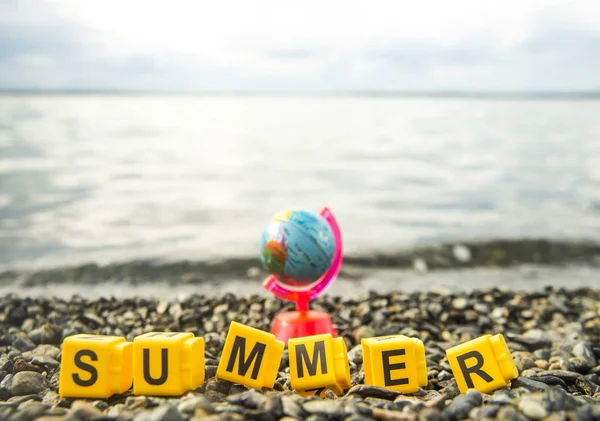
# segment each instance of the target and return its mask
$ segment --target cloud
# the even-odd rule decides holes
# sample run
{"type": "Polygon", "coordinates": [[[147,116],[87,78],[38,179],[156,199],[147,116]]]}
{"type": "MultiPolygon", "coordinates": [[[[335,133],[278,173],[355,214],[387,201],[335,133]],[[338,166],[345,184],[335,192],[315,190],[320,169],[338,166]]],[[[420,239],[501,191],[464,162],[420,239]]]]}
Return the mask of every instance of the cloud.
{"type": "Polygon", "coordinates": [[[351,2],[318,2],[310,0],[297,4],[268,1],[245,2],[237,1],[209,2],[97,1],[61,0],[42,2],[12,0],[0,3],[0,89],[250,90],[571,90],[600,89],[600,60],[596,52],[600,35],[600,15],[594,2],[572,2],[553,0],[492,3],[469,0],[453,2],[401,2],[393,1],[351,2]]]}

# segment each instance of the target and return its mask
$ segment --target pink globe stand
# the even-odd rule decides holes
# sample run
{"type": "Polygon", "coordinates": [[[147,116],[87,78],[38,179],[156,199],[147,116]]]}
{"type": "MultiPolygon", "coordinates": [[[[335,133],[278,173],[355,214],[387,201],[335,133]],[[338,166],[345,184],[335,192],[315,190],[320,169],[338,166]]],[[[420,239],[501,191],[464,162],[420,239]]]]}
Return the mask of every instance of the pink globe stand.
{"type": "Polygon", "coordinates": [[[289,289],[277,282],[276,276],[271,275],[263,282],[263,287],[280,299],[296,303],[296,311],[284,312],[276,316],[271,331],[277,338],[287,344],[288,339],[328,333],[335,337],[337,336],[329,315],[325,312],[309,310],[309,302],[322,294],[332,284],[339,273],[343,259],[341,234],[337,222],[329,209],[325,206],[320,213],[330,226],[333,233],[335,244],[335,249],[331,265],[322,277],[310,286],[308,290],[302,291],[289,289]]]}

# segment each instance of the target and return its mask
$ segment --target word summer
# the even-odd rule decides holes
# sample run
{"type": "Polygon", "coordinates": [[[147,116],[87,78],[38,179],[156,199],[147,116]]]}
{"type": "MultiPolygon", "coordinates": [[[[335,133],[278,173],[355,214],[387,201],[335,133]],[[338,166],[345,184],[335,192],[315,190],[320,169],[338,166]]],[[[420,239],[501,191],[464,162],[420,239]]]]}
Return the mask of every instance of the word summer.
{"type": "MultiPolygon", "coordinates": [[[[68,337],[64,340],[62,352],[59,393],[62,397],[78,398],[107,398],[114,394],[124,393],[132,386],[135,395],[177,396],[201,386],[205,377],[204,354],[204,339],[185,332],[151,332],[134,338],[133,342],[128,342],[123,337],[81,334],[68,337]]],[[[288,344],[291,389],[302,395],[323,395],[328,389],[341,396],[351,385],[347,349],[343,338],[335,338],[328,334],[289,339],[288,344]]],[[[285,345],[272,334],[234,322],[229,329],[215,377],[257,389],[272,388],[279,370],[285,345]]],[[[404,393],[413,393],[428,383],[425,350],[422,340],[399,335],[363,339],[361,343],[365,380],[365,384],[383,387],[404,393]]],[[[503,336],[498,334],[482,336],[449,349],[446,353],[460,391],[464,393],[471,388],[487,393],[505,386],[519,374],[503,336]]]]}

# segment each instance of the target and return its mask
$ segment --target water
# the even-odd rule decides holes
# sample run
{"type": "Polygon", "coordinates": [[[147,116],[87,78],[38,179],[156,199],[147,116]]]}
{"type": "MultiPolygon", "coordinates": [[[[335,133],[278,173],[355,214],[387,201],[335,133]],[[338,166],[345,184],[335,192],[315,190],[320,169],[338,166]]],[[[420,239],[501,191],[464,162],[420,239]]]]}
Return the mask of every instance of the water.
{"type": "Polygon", "coordinates": [[[340,222],[347,252],[356,254],[397,249],[436,241],[532,237],[598,240],[600,232],[600,100],[587,100],[325,97],[147,96],[88,95],[78,96],[5,96],[0,96],[0,266],[5,267],[35,267],[148,258],[204,260],[219,257],[256,256],[261,230],[275,211],[293,206],[316,210],[328,204],[340,222]]]}

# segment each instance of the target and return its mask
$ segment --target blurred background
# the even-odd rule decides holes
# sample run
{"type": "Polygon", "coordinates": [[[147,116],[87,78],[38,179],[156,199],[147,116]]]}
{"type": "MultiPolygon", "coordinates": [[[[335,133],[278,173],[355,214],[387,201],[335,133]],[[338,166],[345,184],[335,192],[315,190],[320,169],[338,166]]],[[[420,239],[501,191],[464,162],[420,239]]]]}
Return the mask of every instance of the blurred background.
{"type": "Polygon", "coordinates": [[[599,284],[600,180],[600,9],[595,1],[363,1],[242,2],[151,1],[0,1],[0,278],[11,292],[15,285],[40,285],[47,282],[156,281],[190,285],[217,285],[240,288],[246,278],[261,279],[258,238],[272,214],[282,209],[331,207],[341,226],[347,255],[344,277],[355,285],[480,287],[488,284],[523,285],[524,272],[531,283],[599,284]]]}

